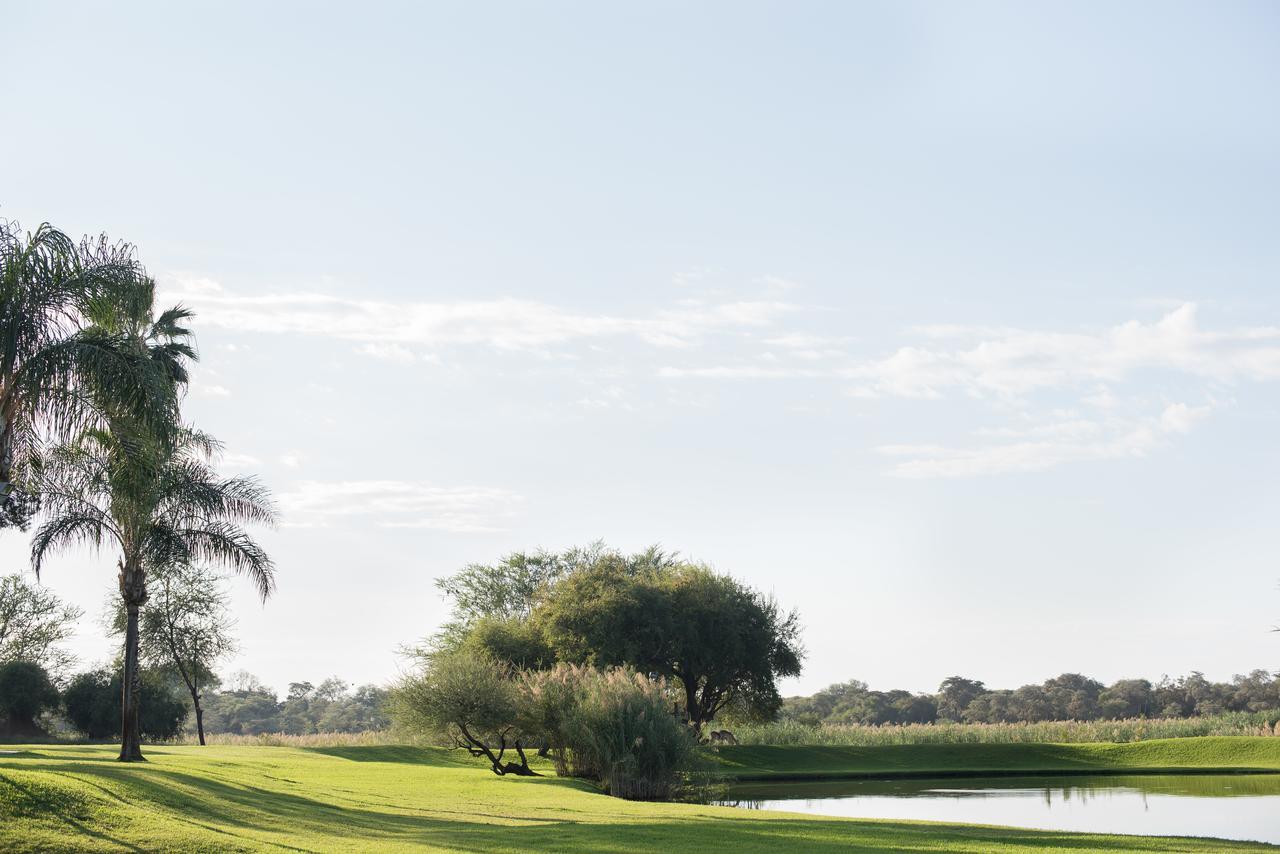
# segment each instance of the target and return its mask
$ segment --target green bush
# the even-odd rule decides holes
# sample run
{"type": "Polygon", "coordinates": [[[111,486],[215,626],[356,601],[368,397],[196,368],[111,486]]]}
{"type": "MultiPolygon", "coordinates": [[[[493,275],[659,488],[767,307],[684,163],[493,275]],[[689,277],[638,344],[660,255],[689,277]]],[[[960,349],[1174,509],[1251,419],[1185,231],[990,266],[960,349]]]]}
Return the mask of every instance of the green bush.
{"type": "Polygon", "coordinates": [[[629,669],[619,668],[602,672],[583,668],[578,672],[579,680],[573,706],[565,714],[563,738],[575,765],[594,770],[607,792],[620,798],[646,800],[669,799],[698,761],[696,740],[691,729],[675,716],[663,685],[629,669]]]}
{"type": "Polygon", "coordinates": [[[495,774],[532,775],[523,749],[525,734],[520,728],[518,720],[520,689],[513,670],[506,663],[481,655],[453,652],[433,654],[425,660],[419,671],[403,679],[390,693],[389,709],[395,725],[404,731],[429,737],[445,733],[474,755],[487,757],[495,774]],[[504,761],[507,749],[513,750],[521,762],[504,761]]]}
{"type": "Polygon", "coordinates": [[[44,712],[57,707],[60,698],[45,669],[35,662],[18,660],[0,664],[0,733],[12,735],[34,735],[43,732],[34,719],[44,712]]]}
{"type": "MultiPolygon", "coordinates": [[[[91,739],[112,738],[120,734],[121,724],[122,676],[100,669],[79,674],[72,679],[63,693],[63,703],[67,719],[73,728],[91,739]]],[[[142,677],[142,691],[139,723],[141,735],[149,741],[167,741],[178,737],[189,714],[189,707],[162,675],[154,672],[143,672],[142,677]]]]}
{"type": "Polygon", "coordinates": [[[603,671],[585,666],[561,664],[547,670],[518,671],[492,657],[457,652],[431,654],[416,673],[402,680],[391,694],[390,711],[398,729],[428,739],[445,732],[457,745],[488,759],[496,774],[532,774],[525,751],[535,748],[553,761],[558,775],[596,778],[611,795],[632,799],[669,799],[699,760],[694,732],[677,717],[664,683],[622,668],[603,671]],[[513,751],[521,762],[504,761],[513,751]]]}

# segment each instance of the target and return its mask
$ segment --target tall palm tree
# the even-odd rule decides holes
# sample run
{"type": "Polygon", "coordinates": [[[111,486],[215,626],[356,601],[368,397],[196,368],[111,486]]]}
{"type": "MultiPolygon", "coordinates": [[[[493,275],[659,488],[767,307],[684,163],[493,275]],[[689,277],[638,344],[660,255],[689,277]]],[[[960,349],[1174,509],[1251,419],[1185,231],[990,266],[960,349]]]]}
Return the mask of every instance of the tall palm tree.
{"type": "MultiPolygon", "coordinates": [[[[154,428],[178,422],[175,377],[154,369],[152,356],[180,361],[186,357],[167,346],[148,354],[137,348],[137,330],[119,318],[139,316],[139,304],[154,292],[129,244],[111,243],[104,237],[77,243],[46,223],[24,237],[15,223],[0,222],[0,526],[26,527],[35,498],[20,485],[25,472],[38,453],[42,437],[63,441],[83,428],[104,424],[104,406],[154,428]]],[[[182,339],[151,343],[186,345],[182,339]]],[[[170,318],[176,326],[185,315],[170,318]]]]}
{"type": "Polygon", "coordinates": [[[52,450],[35,466],[35,484],[40,491],[43,522],[32,538],[32,563],[38,574],[50,554],[76,545],[108,546],[117,552],[120,590],[126,615],[121,761],[141,760],[139,724],[139,611],[147,598],[147,573],[198,562],[223,564],[253,580],[264,600],[274,589],[273,564],[264,550],[242,527],[242,522],[272,524],[276,517],[268,491],[253,478],[220,478],[211,463],[220,448],[210,436],[185,427],[163,438],[116,420],[111,430],[89,429],[75,441],[52,450]]]}

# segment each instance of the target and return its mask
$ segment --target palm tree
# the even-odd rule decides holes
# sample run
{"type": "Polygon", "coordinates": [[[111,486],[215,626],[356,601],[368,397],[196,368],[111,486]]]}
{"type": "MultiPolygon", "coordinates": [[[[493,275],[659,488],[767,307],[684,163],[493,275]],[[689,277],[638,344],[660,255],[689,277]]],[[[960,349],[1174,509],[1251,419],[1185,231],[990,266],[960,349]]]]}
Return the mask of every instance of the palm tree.
{"type": "Polygon", "coordinates": [[[264,601],[274,589],[273,564],[263,548],[241,527],[244,522],[271,524],[276,520],[268,491],[253,478],[219,478],[211,462],[221,448],[210,436],[185,427],[161,439],[144,430],[131,430],[128,422],[116,421],[111,430],[88,429],[76,441],[54,449],[37,464],[35,482],[40,492],[44,520],[32,540],[32,563],[38,575],[49,554],[76,545],[108,546],[118,553],[119,584],[126,615],[121,761],[141,760],[139,724],[139,609],[147,601],[147,573],[199,562],[220,563],[252,579],[264,601]]]}
{"type": "Polygon", "coordinates": [[[0,526],[25,527],[37,498],[21,486],[24,474],[38,453],[42,437],[63,441],[88,426],[102,426],[107,408],[156,429],[177,423],[176,376],[150,369],[165,358],[182,364],[185,331],[176,326],[187,315],[181,310],[161,317],[183,333],[175,339],[152,342],[153,350],[139,349],[136,324],[142,303],[154,297],[154,285],[147,280],[131,246],[102,238],[77,243],[46,223],[23,238],[16,224],[0,221],[0,526]]]}

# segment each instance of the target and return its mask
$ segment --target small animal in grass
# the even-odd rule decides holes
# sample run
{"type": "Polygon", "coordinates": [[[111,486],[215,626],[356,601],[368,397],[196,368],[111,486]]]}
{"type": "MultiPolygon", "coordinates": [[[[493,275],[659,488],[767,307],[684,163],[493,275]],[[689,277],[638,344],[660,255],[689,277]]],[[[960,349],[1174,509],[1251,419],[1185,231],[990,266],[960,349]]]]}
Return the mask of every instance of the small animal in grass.
{"type": "Polygon", "coordinates": [[[724,744],[737,745],[738,741],[732,732],[728,730],[715,730],[710,733],[710,744],[724,744]]]}

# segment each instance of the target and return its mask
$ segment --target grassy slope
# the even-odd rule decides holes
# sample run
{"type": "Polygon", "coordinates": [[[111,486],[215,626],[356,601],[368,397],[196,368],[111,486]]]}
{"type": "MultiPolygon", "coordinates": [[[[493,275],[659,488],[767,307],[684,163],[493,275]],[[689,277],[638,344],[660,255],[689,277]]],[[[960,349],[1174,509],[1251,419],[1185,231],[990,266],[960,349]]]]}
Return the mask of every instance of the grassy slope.
{"type": "Polygon", "coordinates": [[[1090,743],[1082,744],[977,744],[783,747],[767,746],[720,747],[717,752],[717,765],[723,773],[744,780],[846,778],[874,776],[926,776],[1055,773],[1219,772],[1251,771],[1280,773],[1280,737],[1203,737],[1159,740],[1125,744],[1090,743]]]}
{"type": "Polygon", "coordinates": [[[262,747],[160,747],[149,749],[150,763],[120,766],[108,746],[29,746],[16,755],[0,755],[0,851],[99,850],[233,851],[270,849],[392,851],[403,850],[621,852],[688,850],[878,852],[901,851],[1038,851],[1068,848],[1084,851],[1259,851],[1276,849],[1242,843],[1025,831],[972,826],[830,819],[706,806],[625,802],[598,794],[583,783],[565,780],[497,778],[460,753],[434,749],[363,747],[302,749],[262,747]]]}

